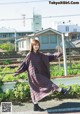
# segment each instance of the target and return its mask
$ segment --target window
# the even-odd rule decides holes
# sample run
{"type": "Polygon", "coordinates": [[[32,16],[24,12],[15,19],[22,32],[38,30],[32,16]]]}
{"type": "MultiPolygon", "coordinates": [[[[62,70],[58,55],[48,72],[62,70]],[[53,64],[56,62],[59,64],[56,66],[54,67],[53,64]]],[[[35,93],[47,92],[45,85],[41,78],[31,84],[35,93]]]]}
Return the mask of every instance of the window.
{"type": "Polygon", "coordinates": [[[2,36],[2,34],[0,34],[0,39],[2,36]]]}
{"type": "Polygon", "coordinates": [[[52,35],[54,36],[50,36],[50,43],[57,43],[57,35],[52,35]]]}
{"type": "Polygon", "coordinates": [[[35,23],[38,24],[40,23],[35,23]]]}
{"type": "Polygon", "coordinates": [[[77,29],[75,28],[74,27],[73,32],[77,32],[77,29]]]}
{"type": "Polygon", "coordinates": [[[65,30],[66,28],[66,32],[69,32],[69,26],[66,26],[65,30]]]}
{"type": "Polygon", "coordinates": [[[73,34],[72,36],[72,40],[77,39],[77,34],[73,34]]]}
{"type": "Polygon", "coordinates": [[[24,41],[22,41],[22,48],[24,48],[24,41]]]}
{"type": "Polygon", "coordinates": [[[2,36],[3,38],[7,37],[7,34],[3,34],[2,36]]]}
{"type": "Polygon", "coordinates": [[[48,44],[49,42],[49,36],[42,36],[41,39],[41,43],[44,44],[48,44]]]}
{"type": "Polygon", "coordinates": [[[19,43],[19,48],[21,48],[21,40],[19,43]]]}
{"type": "Polygon", "coordinates": [[[9,33],[9,37],[14,37],[14,33],[9,33]]]}
{"type": "Polygon", "coordinates": [[[80,39],[80,34],[78,34],[78,39],[80,39]]]}

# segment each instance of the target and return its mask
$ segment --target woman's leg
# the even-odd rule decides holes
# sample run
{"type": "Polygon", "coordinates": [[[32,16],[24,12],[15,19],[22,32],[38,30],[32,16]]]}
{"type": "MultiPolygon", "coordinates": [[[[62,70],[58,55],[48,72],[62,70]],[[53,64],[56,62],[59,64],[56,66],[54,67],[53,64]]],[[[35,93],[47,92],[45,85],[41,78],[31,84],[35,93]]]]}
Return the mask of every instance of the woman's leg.
{"type": "Polygon", "coordinates": [[[34,105],[33,110],[36,111],[43,111],[45,110],[41,108],[38,104],[38,102],[34,102],[33,105],[34,105]]]}
{"type": "Polygon", "coordinates": [[[53,91],[57,91],[60,92],[65,95],[66,94],[71,90],[71,86],[68,88],[67,89],[61,88],[52,82],[52,87],[53,91]]]}

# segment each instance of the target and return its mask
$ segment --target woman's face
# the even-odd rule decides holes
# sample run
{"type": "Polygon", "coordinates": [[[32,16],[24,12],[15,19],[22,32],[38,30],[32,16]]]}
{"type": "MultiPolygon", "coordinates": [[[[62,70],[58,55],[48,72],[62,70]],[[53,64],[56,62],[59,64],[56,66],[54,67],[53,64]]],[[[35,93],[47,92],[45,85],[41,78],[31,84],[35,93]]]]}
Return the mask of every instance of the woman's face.
{"type": "Polygon", "coordinates": [[[39,44],[38,43],[34,45],[33,46],[33,51],[37,52],[39,49],[39,44]]]}

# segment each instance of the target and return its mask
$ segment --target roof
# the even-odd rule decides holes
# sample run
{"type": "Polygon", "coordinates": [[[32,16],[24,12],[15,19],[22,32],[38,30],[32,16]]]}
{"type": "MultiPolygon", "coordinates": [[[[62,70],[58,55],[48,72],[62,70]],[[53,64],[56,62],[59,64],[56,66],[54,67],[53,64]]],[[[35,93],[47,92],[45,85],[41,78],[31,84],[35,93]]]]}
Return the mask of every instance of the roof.
{"type": "Polygon", "coordinates": [[[62,33],[56,30],[51,28],[47,28],[47,29],[42,30],[30,35],[27,36],[37,36],[43,33],[50,31],[54,32],[59,35],[63,34],[62,33]]]}
{"type": "Polygon", "coordinates": [[[75,46],[76,47],[80,47],[80,40],[76,40],[72,42],[75,46]]]}
{"type": "Polygon", "coordinates": [[[27,30],[24,26],[22,29],[22,27],[18,29],[12,28],[1,27],[0,29],[0,33],[8,33],[21,32],[32,32],[33,34],[33,31],[27,31],[27,30]]]}
{"type": "Polygon", "coordinates": [[[15,32],[15,29],[2,27],[1,29],[0,27],[0,33],[10,33],[15,32]]]}
{"type": "Polygon", "coordinates": [[[48,29],[45,29],[41,31],[34,33],[31,34],[26,36],[23,38],[18,39],[17,41],[20,41],[25,39],[25,41],[27,37],[28,38],[37,37],[43,33],[50,31],[54,32],[59,35],[61,35],[61,32],[55,30],[51,28],[46,28],[48,29]]]}
{"type": "MultiPolygon", "coordinates": [[[[67,48],[71,47],[69,48],[75,48],[75,46],[71,41],[69,42],[66,38],[65,43],[65,47],[67,48]]],[[[60,44],[61,47],[63,47],[62,41],[60,44]]]]}
{"type": "Polygon", "coordinates": [[[27,28],[26,27],[22,27],[20,28],[16,28],[16,31],[19,32],[32,32],[33,34],[33,31],[31,30],[27,30],[27,28]]]}

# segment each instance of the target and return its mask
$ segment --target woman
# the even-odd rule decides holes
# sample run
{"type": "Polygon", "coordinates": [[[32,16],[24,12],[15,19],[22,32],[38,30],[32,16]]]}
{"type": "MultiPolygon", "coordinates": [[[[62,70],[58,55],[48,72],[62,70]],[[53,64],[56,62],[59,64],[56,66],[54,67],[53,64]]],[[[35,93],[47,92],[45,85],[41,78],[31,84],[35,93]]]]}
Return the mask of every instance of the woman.
{"type": "Polygon", "coordinates": [[[38,101],[40,101],[40,100],[48,95],[53,92],[56,91],[63,92],[61,93],[66,94],[70,89],[71,88],[66,89],[60,88],[50,80],[50,71],[49,62],[50,62],[62,56],[62,53],[58,53],[50,55],[46,55],[43,53],[39,51],[40,47],[40,42],[37,40],[32,40],[31,45],[30,51],[27,55],[25,59],[22,63],[19,68],[15,73],[15,76],[19,74],[20,73],[27,71],[28,72],[28,76],[30,88],[30,90],[32,101],[34,105],[34,111],[44,111],[44,109],[43,109],[38,105],[38,101]]]}

